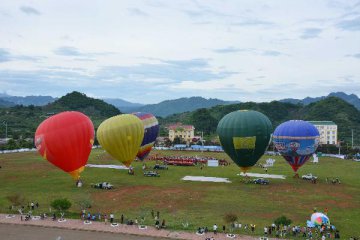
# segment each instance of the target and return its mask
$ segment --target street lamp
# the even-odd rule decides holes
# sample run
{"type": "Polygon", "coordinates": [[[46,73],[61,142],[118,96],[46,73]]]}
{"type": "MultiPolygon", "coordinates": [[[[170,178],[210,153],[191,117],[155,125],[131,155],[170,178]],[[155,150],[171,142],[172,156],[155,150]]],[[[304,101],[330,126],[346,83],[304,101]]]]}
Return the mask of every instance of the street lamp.
{"type": "Polygon", "coordinates": [[[5,121],[4,120],[2,124],[5,125],[5,130],[6,128],[5,135],[5,140],[7,143],[7,129],[8,123],[5,121]]]}

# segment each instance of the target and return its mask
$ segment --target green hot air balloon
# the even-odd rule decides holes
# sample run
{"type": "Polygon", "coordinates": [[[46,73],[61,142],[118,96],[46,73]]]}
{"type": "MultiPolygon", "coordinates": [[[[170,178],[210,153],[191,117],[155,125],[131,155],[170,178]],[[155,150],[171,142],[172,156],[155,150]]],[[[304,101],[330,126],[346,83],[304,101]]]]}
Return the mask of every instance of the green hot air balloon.
{"type": "Polygon", "coordinates": [[[218,124],[217,131],[222,146],[224,150],[237,165],[245,172],[253,166],[264,153],[270,141],[272,130],[272,125],[267,116],[259,112],[251,110],[238,110],[240,111],[235,111],[228,114],[223,117],[218,124]]]}

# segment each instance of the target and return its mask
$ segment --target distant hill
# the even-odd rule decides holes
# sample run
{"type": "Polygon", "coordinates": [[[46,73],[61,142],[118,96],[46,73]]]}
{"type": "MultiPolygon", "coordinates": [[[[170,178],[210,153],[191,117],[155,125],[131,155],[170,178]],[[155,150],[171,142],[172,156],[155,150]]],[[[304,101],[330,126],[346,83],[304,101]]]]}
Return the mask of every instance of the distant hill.
{"type": "Polygon", "coordinates": [[[207,99],[200,97],[192,97],[188,98],[181,98],[173,100],[168,100],[155,104],[146,105],[138,108],[130,109],[133,111],[146,112],[151,113],[156,116],[166,117],[172,114],[186,112],[191,111],[202,108],[208,108],[219,105],[223,105],[237,103],[234,101],[225,101],[217,99],[207,99]]]}
{"type": "Polygon", "coordinates": [[[170,123],[181,122],[185,124],[191,124],[195,126],[196,132],[203,131],[206,135],[213,134],[216,132],[217,125],[221,118],[230,112],[243,109],[249,109],[261,112],[268,116],[272,123],[274,129],[280,124],[288,120],[295,119],[318,121],[325,120],[334,121],[338,126],[338,138],[345,140],[349,143],[351,142],[351,129],[354,129],[354,142],[359,145],[360,143],[360,111],[355,108],[354,106],[339,98],[335,97],[328,97],[324,99],[304,106],[276,101],[268,103],[259,103],[249,102],[236,104],[216,106],[208,109],[198,109],[194,111],[172,115],[165,118],[159,118],[159,121],[162,127],[170,123]]]}
{"type": "Polygon", "coordinates": [[[16,105],[14,103],[4,100],[0,98],[0,107],[10,107],[16,105]]]}
{"type": "Polygon", "coordinates": [[[359,110],[360,110],[360,99],[357,95],[353,94],[348,94],[341,92],[333,92],[328,95],[329,96],[315,97],[316,98],[307,97],[303,99],[295,99],[289,98],[280,100],[280,102],[286,102],[294,104],[300,104],[307,105],[314,102],[317,102],[324,99],[328,97],[336,97],[340,98],[349,103],[353,105],[359,110]]]}
{"type": "MultiPolygon", "coordinates": [[[[27,106],[19,105],[12,107],[4,108],[0,108],[0,122],[5,121],[8,123],[8,135],[14,138],[18,138],[21,136],[24,138],[30,137],[32,138],[38,125],[49,116],[64,111],[78,111],[83,113],[90,117],[96,128],[103,120],[121,113],[117,108],[101,100],[88,97],[84,94],[77,92],[72,92],[45,106],[27,106]]],[[[0,128],[0,135],[1,137],[5,135],[4,128],[0,128]]]]}
{"type": "Polygon", "coordinates": [[[109,104],[111,104],[113,105],[123,112],[130,112],[134,109],[144,106],[144,104],[136,103],[132,103],[121,99],[111,98],[104,98],[102,100],[109,104]]]}
{"type": "Polygon", "coordinates": [[[43,106],[47,104],[55,101],[57,99],[50,96],[25,96],[27,97],[12,96],[5,94],[1,94],[0,97],[0,99],[13,103],[13,105],[22,105],[27,106],[31,105],[38,106],[43,106]]]}

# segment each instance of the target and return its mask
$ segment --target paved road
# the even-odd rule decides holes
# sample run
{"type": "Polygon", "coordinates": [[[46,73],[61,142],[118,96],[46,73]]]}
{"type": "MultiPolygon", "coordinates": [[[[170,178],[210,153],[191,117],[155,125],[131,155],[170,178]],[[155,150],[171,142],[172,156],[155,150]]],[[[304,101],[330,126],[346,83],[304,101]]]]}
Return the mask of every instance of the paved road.
{"type": "Polygon", "coordinates": [[[130,235],[118,233],[106,233],[91,231],[74,230],[66,229],[61,229],[44,227],[34,226],[17,225],[13,224],[0,224],[0,239],[7,240],[103,240],[101,239],[111,240],[160,240],[165,238],[159,238],[149,237],[130,235]]]}

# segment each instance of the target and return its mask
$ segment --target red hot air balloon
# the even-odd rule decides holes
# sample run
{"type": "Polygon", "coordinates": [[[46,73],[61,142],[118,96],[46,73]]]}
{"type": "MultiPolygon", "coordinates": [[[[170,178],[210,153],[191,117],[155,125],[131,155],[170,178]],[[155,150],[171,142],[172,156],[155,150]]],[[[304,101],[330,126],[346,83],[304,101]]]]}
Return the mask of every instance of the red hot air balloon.
{"type": "Polygon", "coordinates": [[[54,165],[71,175],[76,180],[80,178],[80,174],[84,169],[91,151],[94,140],[94,128],[90,119],[82,113],[74,111],[67,111],[55,115],[43,121],[38,127],[35,134],[35,144],[38,151],[44,158],[54,165]]]}

